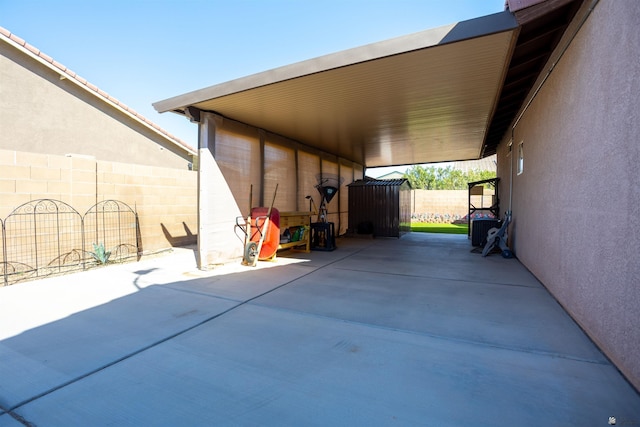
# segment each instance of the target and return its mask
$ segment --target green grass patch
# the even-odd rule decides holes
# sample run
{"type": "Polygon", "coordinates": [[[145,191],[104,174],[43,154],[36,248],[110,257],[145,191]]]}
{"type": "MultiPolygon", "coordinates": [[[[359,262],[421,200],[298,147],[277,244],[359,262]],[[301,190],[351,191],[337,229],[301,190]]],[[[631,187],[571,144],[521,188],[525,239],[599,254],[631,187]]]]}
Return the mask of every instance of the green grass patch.
{"type": "Polygon", "coordinates": [[[421,223],[411,222],[411,231],[414,232],[440,233],[453,234],[468,234],[468,224],[452,224],[430,223],[421,223]]]}

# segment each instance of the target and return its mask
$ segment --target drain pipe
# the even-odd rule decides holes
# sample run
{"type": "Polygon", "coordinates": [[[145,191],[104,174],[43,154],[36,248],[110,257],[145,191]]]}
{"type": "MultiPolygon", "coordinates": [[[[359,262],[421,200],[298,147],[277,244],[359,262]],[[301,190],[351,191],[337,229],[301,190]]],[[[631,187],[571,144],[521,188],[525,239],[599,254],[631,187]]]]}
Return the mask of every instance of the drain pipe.
{"type": "Polygon", "coordinates": [[[513,172],[513,165],[514,159],[513,148],[515,129],[522,118],[542,88],[557,65],[568,49],[568,48],[575,38],[599,2],[601,0],[592,0],[583,16],[573,31],[563,44],[556,59],[553,62],[542,79],[536,87],[534,92],[518,115],[511,128],[511,150],[510,173],[509,206],[509,211],[512,211],[512,205],[513,183],[514,179],[513,172]]]}
{"type": "Polygon", "coordinates": [[[509,144],[509,151],[508,155],[510,160],[510,165],[509,198],[509,212],[512,212],[513,185],[514,178],[513,173],[513,164],[514,162],[513,149],[514,133],[515,125],[511,130],[511,138],[509,144]]]}

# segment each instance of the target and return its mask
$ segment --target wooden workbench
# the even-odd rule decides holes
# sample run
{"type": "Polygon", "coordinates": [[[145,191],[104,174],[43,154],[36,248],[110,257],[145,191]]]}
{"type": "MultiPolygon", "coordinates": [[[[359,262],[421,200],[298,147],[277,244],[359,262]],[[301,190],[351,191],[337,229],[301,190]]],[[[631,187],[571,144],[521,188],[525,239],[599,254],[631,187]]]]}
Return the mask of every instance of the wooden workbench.
{"type": "Polygon", "coordinates": [[[280,212],[280,230],[283,231],[288,228],[293,227],[304,227],[304,236],[301,240],[286,243],[282,243],[278,246],[278,250],[292,248],[306,252],[310,252],[311,234],[310,226],[311,218],[311,212],[301,211],[295,211],[293,212],[280,212]],[[299,248],[303,246],[305,248],[299,248]]]}

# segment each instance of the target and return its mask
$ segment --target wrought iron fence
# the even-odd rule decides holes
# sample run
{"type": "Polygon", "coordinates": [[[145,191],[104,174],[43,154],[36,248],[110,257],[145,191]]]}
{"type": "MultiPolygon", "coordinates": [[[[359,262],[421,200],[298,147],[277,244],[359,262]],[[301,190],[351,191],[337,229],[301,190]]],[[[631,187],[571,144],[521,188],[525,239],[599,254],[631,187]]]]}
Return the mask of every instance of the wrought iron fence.
{"type": "Polygon", "coordinates": [[[106,200],[95,205],[86,212],[83,219],[84,227],[84,238],[85,248],[93,248],[95,256],[95,249],[92,245],[101,245],[111,253],[111,259],[118,261],[126,260],[138,256],[138,226],[137,215],[127,204],[114,200],[106,200]]]}
{"type": "Polygon", "coordinates": [[[137,213],[127,205],[115,200],[103,201],[93,206],[83,215],[64,202],[50,199],[39,199],[24,204],[15,209],[3,222],[0,218],[2,229],[2,254],[0,268],[4,287],[23,280],[83,270],[110,262],[121,262],[139,256],[138,252],[139,230],[137,213]]]}

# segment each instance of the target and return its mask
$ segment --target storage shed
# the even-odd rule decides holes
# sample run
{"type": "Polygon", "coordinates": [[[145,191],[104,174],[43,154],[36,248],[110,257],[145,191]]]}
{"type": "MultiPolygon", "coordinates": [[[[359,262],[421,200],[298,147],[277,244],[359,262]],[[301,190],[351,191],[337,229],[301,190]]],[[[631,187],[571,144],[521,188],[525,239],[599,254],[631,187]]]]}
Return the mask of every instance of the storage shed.
{"type": "Polygon", "coordinates": [[[349,224],[348,234],[371,234],[377,237],[399,237],[403,234],[410,231],[411,213],[411,187],[407,179],[378,179],[366,178],[354,182],[348,185],[349,212],[348,216],[349,224]]]}

